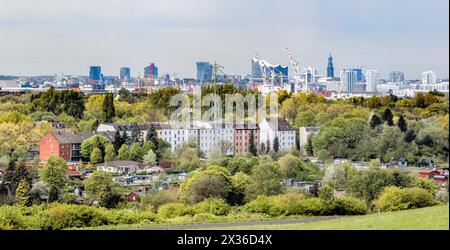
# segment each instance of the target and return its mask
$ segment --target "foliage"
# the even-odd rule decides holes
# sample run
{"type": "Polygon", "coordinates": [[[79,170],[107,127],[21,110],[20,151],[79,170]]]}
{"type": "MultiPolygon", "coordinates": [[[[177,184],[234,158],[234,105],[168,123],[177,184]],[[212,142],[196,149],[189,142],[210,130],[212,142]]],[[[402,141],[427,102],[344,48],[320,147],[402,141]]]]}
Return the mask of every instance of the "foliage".
{"type": "Polygon", "coordinates": [[[102,160],[100,161],[103,161],[103,156],[105,153],[105,149],[111,142],[104,136],[99,135],[95,135],[83,141],[81,145],[81,149],[80,151],[81,155],[84,159],[89,160],[92,152],[93,152],[94,148],[98,148],[100,151],[102,156],[102,160]]]}
{"type": "Polygon", "coordinates": [[[89,195],[96,201],[98,201],[99,206],[110,208],[117,206],[119,199],[119,195],[117,192],[117,184],[113,181],[112,176],[110,173],[99,171],[95,171],[85,182],[85,188],[89,195]]]}
{"type": "Polygon", "coordinates": [[[301,162],[299,158],[291,154],[286,154],[278,159],[278,165],[279,163],[281,173],[283,177],[291,178],[295,178],[298,174],[300,172],[302,163],[301,162]]]}
{"type": "Polygon", "coordinates": [[[103,156],[101,150],[97,147],[95,147],[92,151],[90,155],[90,162],[94,164],[95,164],[99,163],[103,161],[103,156]]]}
{"type": "Polygon", "coordinates": [[[149,149],[147,153],[143,158],[143,162],[146,164],[152,164],[150,165],[156,164],[156,155],[153,151],[152,149],[149,149]]]}
{"type": "Polygon", "coordinates": [[[281,182],[281,173],[277,166],[274,166],[274,164],[265,164],[259,165],[254,167],[251,173],[250,178],[250,183],[247,187],[246,193],[250,198],[255,197],[261,195],[275,195],[280,193],[283,191],[284,187],[281,182]]]}
{"type": "Polygon", "coordinates": [[[414,187],[414,188],[387,187],[380,195],[380,196],[374,203],[376,208],[385,211],[393,211],[424,207],[434,205],[437,203],[433,200],[433,197],[430,193],[423,189],[414,187]]]}
{"type": "Polygon", "coordinates": [[[67,162],[63,159],[58,157],[50,156],[48,160],[47,160],[41,173],[41,180],[46,183],[46,185],[50,193],[49,196],[49,203],[58,199],[58,195],[61,189],[63,189],[67,183],[67,178],[65,174],[67,167],[67,162]]]}
{"type": "Polygon", "coordinates": [[[85,109],[84,102],[84,97],[83,93],[70,90],[56,90],[53,86],[50,89],[44,92],[40,92],[31,96],[31,111],[42,111],[51,112],[57,115],[64,113],[76,118],[82,118],[85,109]]]}
{"type": "Polygon", "coordinates": [[[126,144],[122,144],[122,145],[118,151],[118,158],[121,160],[130,160],[131,158],[130,150],[128,148],[126,144]]]}
{"type": "MultiPolygon", "coordinates": [[[[114,147],[112,144],[108,144],[107,146],[106,144],[105,150],[104,161],[107,162],[114,161],[116,157],[114,147]]],[[[91,161],[92,163],[92,158],[91,161]]]]}
{"type": "Polygon", "coordinates": [[[159,216],[166,219],[173,218],[189,214],[189,212],[187,208],[186,210],[186,205],[181,203],[167,203],[169,204],[165,204],[159,207],[158,212],[158,216],[159,216]]]}
{"type": "Polygon", "coordinates": [[[102,121],[105,122],[109,123],[113,121],[113,119],[115,116],[114,97],[112,93],[106,93],[102,105],[102,121]]]}
{"type": "Polygon", "coordinates": [[[24,179],[22,179],[22,180],[17,188],[15,194],[16,192],[15,199],[15,203],[20,206],[29,206],[31,205],[30,194],[30,186],[28,182],[24,179]]]}
{"type": "Polygon", "coordinates": [[[192,209],[196,214],[205,213],[211,214],[213,215],[222,216],[227,215],[230,211],[230,207],[227,203],[220,199],[207,198],[201,202],[198,203],[194,205],[192,209]]]}

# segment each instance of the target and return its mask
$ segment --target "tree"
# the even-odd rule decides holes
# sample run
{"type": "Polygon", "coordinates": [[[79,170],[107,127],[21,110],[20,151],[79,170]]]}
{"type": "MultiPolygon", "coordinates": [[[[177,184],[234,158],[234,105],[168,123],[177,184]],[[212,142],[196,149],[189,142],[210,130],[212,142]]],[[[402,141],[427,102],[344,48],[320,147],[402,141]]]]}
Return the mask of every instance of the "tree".
{"type": "Polygon", "coordinates": [[[124,132],[124,136],[122,136],[119,129],[117,129],[114,136],[114,149],[115,153],[118,153],[119,150],[122,145],[126,143],[125,134],[124,132]]]}
{"type": "Polygon", "coordinates": [[[390,109],[388,108],[387,107],[383,113],[383,118],[384,122],[386,122],[388,126],[393,126],[394,124],[393,119],[393,115],[390,109]]]}
{"type": "Polygon", "coordinates": [[[101,150],[99,148],[95,147],[92,151],[90,157],[90,162],[94,164],[100,163],[103,162],[103,156],[101,150]]]}
{"type": "Polygon", "coordinates": [[[289,178],[294,178],[296,177],[300,170],[301,163],[300,159],[291,154],[287,154],[278,159],[278,161],[279,165],[282,176],[289,178]]]}
{"type": "Polygon", "coordinates": [[[49,191],[49,203],[57,200],[59,195],[59,191],[64,188],[67,182],[67,178],[65,174],[67,168],[67,164],[65,160],[59,157],[50,156],[44,166],[42,170],[41,177],[42,181],[46,183],[47,188],[49,191]]]}
{"type": "Polygon", "coordinates": [[[251,181],[247,187],[246,193],[249,198],[254,198],[259,195],[268,195],[266,196],[280,194],[284,189],[281,180],[281,174],[279,169],[273,164],[264,164],[260,165],[254,167],[250,176],[251,181]]]}
{"type": "Polygon", "coordinates": [[[277,154],[279,150],[279,139],[277,135],[274,139],[273,145],[273,149],[277,154]]]}
{"type": "Polygon", "coordinates": [[[97,171],[92,174],[85,182],[85,186],[86,190],[91,197],[96,201],[98,201],[99,205],[100,206],[108,208],[112,208],[116,207],[119,201],[120,197],[117,191],[117,184],[114,182],[111,174],[106,172],[101,171],[97,171]]]}
{"type": "Polygon", "coordinates": [[[398,120],[397,125],[403,133],[407,131],[408,128],[407,123],[403,116],[404,115],[400,115],[398,120]]]}
{"type": "Polygon", "coordinates": [[[86,160],[90,160],[90,158],[92,151],[96,148],[100,149],[102,157],[105,153],[105,149],[107,145],[111,144],[111,142],[104,136],[99,135],[95,135],[83,141],[81,145],[81,150],[80,152],[82,157],[86,160]]]}
{"type": "Polygon", "coordinates": [[[105,122],[112,122],[113,119],[115,115],[114,98],[112,93],[107,93],[105,96],[104,100],[103,98],[102,109],[102,121],[105,122]]]}
{"type": "Polygon", "coordinates": [[[148,153],[144,156],[143,161],[145,164],[149,164],[151,165],[156,164],[156,155],[153,151],[152,149],[149,149],[148,153]]]}
{"type": "Polygon", "coordinates": [[[118,152],[118,158],[121,160],[130,160],[131,158],[130,151],[127,146],[126,144],[123,144],[120,148],[118,152]]]}
{"type": "Polygon", "coordinates": [[[20,206],[29,206],[31,205],[30,192],[30,186],[28,182],[24,179],[23,178],[16,190],[15,203],[20,206]]]}
{"type": "Polygon", "coordinates": [[[24,163],[18,163],[14,161],[10,161],[4,175],[3,176],[3,180],[1,185],[3,189],[7,190],[7,194],[9,192],[10,195],[14,195],[18,186],[19,186],[20,182],[25,179],[29,185],[30,186],[31,186],[33,178],[29,169],[24,163]]]}
{"type": "Polygon", "coordinates": [[[266,144],[266,149],[265,153],[268,153],[269,152],[271,148],[270,147],[270,143],[269,139],[267,139],[266,144]]]}
{"type": "Polygon", "coordinates": [[[249,146],[249,152],[254,156],[258,155],[257,154],[257,148],[255,144],[254,131],[252,130],[250,131],[249,146]]]}
{"type": "Polygon", "coordinates": [[[379,134],[376,140],[377,149],[378,153],[378,157],[385,162],[389,162],[393,157],[404,157],[407,152],[407,146],[404,141],[403,135],[398,127],[393,127],[385,126],[381,134],[379,134]]]}
{"type": "Polygon", "coordinates": [[[142,161],[143,155],[143,153],[142,148],[138,142],[134,142],[136,143],[133,143],[130,149],[130,159],[134,161],[142,161]]]}
{"type": "Polygon", "coordinates": [[[156,130],[153,124],[150,124],[150,127],[149,125],[146,137],[146,141],[151,141],[153,144],[155,148],[153,149],[158,149],[159,147],[158,138],[156,130]]]}
{"type": "Polygon", "coordinates": [[[409,130],[405,133],[404,140],[406,143],[410,143],[414,141],[416,138],[416,132],[415,134],[414,130],[409,130]]]}
{"type": "Polygon", "coordinates": [[[114,161],[116,157],[114,147],[112,144],[108,144],[105,149],[104,161],[107,162],[114,161]]]}
{"type": "Polygon", "coordinates": [[[180,196],[181,200],[187,203],[194,204],[202,201],[207,198],[217,198],[227,200],[232,191],[232,187],[230,177],[228,176],[228,172],[225,168],[216,166],[211,166],[204,170],[197,170],[193,172],[189,176],[187,180],[181,183],[180,190],[180,196]]]}
{"type": "Polygon", "coordinates": [[[260,147],[260,151],[262,154],[266,153],[266,148],[265,143],[262,142],[260,147]]]}
{"type": "Polygon", "coordinates": [[[343,188],[345,184],[345,170],[340,166],[335,165],[331,165],[326,169],[323,180],[324,183],[328,184],[334,188],[334,189],[339,190],[343,188]]]}
{"type": "Polygon", "coordinates": [[[313,137],[312,135],[307,138],[306,153],[309,156],[313,156],[314,154],[312,142],[312,137],[313,137]]]}
{"type": "Polygon", "coordinates": [[[379,115],[373,114],[370,121],[370,127],[373,129],[382,124],[382,123],[381,119],[377,116],[379,115]]]}

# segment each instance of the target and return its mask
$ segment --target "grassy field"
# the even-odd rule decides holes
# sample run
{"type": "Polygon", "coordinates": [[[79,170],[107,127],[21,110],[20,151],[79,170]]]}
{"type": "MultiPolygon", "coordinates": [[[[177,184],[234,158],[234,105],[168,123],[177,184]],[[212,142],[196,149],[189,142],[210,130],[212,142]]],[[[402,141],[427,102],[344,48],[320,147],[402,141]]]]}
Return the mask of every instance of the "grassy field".
{"type": "Polygon", "coordinates": [[[432,207],[411,210],[394,212],[389,212],[366,215],[341,218],[334,220],[317,222],[294,224],[272,225],[241,226],[235,227],[228,227],[208,228],[208,230],[265,230],[269,229],[276,230],[440,230],[449,230],[449,205],[442,205],[432,207]]]}

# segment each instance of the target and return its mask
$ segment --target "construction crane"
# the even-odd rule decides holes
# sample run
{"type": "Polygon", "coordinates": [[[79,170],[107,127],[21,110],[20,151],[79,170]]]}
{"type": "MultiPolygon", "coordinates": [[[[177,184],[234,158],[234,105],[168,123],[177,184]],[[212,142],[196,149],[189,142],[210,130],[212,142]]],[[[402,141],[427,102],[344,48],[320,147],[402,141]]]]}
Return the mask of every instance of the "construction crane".
{"type": "Polygon", "coordinates": [[[303,75],[305,76],[303,87],[304,88],[302,88],[304,92],[308,92],[308,78],[307,80],[308,69],[301,65],[297,60],[292,57],[290,53],[289,48],[286,48],[285,51],[289,59],[294,72],[294,77],[293,75],[294,80],[294,84],[297,86],[300,85],[300,82],[303,75]]]}
{"type": "Polygon", "coordinates": [[[222,74],[225,76],[227,75],[223,72],[224,67],[223,66],[218,64],[215,61],[213,65],[212,64],[213,82],[214,86],[217,82],[218,75],[221,73],[222,74]]]}

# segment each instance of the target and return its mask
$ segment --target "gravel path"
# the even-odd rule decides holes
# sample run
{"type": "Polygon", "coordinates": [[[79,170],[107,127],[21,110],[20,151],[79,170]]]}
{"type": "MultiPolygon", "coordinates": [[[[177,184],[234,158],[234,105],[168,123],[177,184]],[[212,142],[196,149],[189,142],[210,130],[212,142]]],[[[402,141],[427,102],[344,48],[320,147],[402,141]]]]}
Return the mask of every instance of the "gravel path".
{"type": "Polygon", "coordinates": [[[265,225],[291,224],[296,223],[307,223],[314,222],[332,220],[340,218],[338,217],[324,217],[320,218],[313,218],[297,219],[275,220],[260,221],[236,222],[222,222],[216,223],[200,224],[178,225],[173,225],[161,226],[146,228],[140,228],[137,230],[176,230],[195,229],[208,228],[227,227],[242,226],[265,225]]]}

